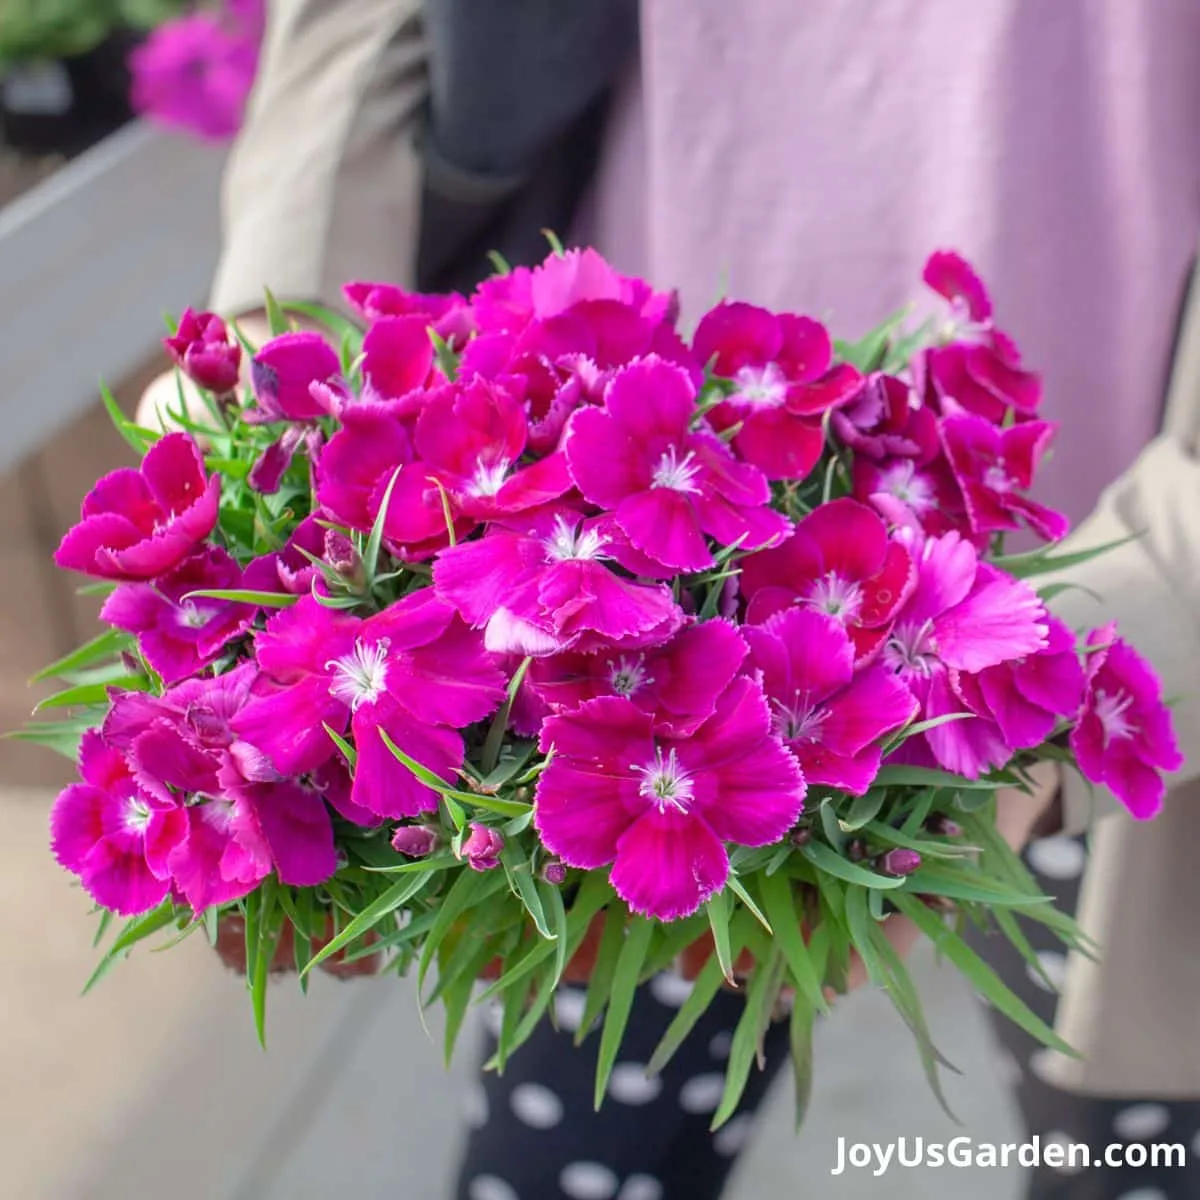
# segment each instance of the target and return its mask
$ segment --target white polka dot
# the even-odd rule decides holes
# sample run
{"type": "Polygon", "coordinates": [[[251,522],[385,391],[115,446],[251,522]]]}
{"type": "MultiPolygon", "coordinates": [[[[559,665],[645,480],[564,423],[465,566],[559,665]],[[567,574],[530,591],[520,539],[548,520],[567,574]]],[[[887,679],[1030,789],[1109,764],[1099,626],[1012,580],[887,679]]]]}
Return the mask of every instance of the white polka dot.
{"type": "Polygon", "coordinates": [[[646,1174],[636,1174],[628,1177],[617,1196],[616,1200],[661,1200],[663,1193],[662,1184],[656,1179],[646,1174]]]}
{"type": "Polygon", "coordinates": [[[1023,1073],[1019,1063],[1013,1055],[1006,1050],[1001,1049],[996,1056],[995,1065],[995,1073],[1000,1083],[1007,1088],[1016,1087],[1021,1081],[1023,1073]]]}
{"type": "Polygon", "coordinates": [[[660,1076],[647,1076],[644,1064],[627,1062],[615,1065],[612,1071],[609,1086],[609,1094],[619,1102],[631,1105],[642,1105],[652,1102],[662,1090],[662,1080],[660,1076]]]}
{"type": "Polygon", "coordinates": [[[1066,976],[1066,957],[1062,953],[1051,951],[1042,951],[1037,953],[1037,958],[1047,978],[1044,978],[1029,965],[1025,968],[1029,977],[1042,991],[1061,990],[1066,976]],[[1054,985],[1053,989],[1047,986],[1047,979],[1054,985]]]}
{"type": "Polygon", "coordinates": [[[563,1192],[574,1200],[612,1200],[617,1191],[618,1179],[614,1172],[604,1165],[594,1162],[574,1162],[565,1167],[560,1174],[559,1183],[563,1192]]]}
{"type": "Polygon", "coordinates": [[[487,1094],[484,1088],[478,1084],[473,1086],[464,1094],[462,1107],[464,1120],[470,1129],[480,1129],[486,1124],[489,1114],[489,1108],[487,1094]]]}
{"type": "Polygon", "coordinates": [[[1034,1052],[1030,1057],[1028,1066],[1031,1073],[1043,1082],[1054,1083],[1053,1064],[1055,1060],[1055,1052],[1048,1048],[1043,1048],[1034,1052]]]}
{"type": "Polygon", "coordinates": [[[536,1129],[550,1129],[562,1121],[564,1113],[562,1101],[551,1090],[542,1085],[534,1083],[523,1083],[516,1086],[510,1096],[510,1105],[515,1115],[525,1124],[536,1129]]]}
{"type": "Polygon", "coordinates": [[[1139,1188],[1122,1194],[1116,1200],[1169,1200],[1166,1193],[1157,1188],[1147,1187],[1149,1188],[1139,1188]]]}
{"type": "Polygon", "coordinates": [[[721,1031],[714,1035],[709,1044],[709,1053],[711,1057],[720,1061],[725,1061],[729,1057],[732,1039],[732,1033],[728,1031],[721,1031]]]}
{"type": "Polygon", "coordinates": [[[753,1129],[753,1118],[751,1114],[742,1114],[735,1117],[716,1131],[713,1137],[713,1146],[717,1153],[727,1157],[737,1154],[745,1145],[753,1129]]]}
{"type": "Polygon", "coordinates": [[[492,1000],[488,1002],[482,1009],[482,1019],[486,1030],[494,1038],[499,1038],[503,1019],[503,1011],[500,1002],[492,1000]]]}
{"type": "Polygon", "coordinates": [[[488,1174],[477,1176],[471,1181],[468,1190],[469,1200],[519,1200],[518,1194],[508,1183],[496,1176],[488,1174]]]}
{"type": "Polygon", "coordinates": [[[1028,863],[1035,872],[1052,879],[1065,880],[1077,878],[1082,875],[1086,862],[1086,853],[1081,843],[1071,838],[1058,836],[1033,842],[1027,849],[1028,863]]]}
{"type": "Polygon", "coordinates": [[[1170,1122],[1170,1112],[1163,1104],[1143,1103],[1126,1108],[1117,1114],[1113,1122],[1113,1128],[1117,1135],[1126,1141],[1139,1142],[1161,1133],[1167,1128],[1170,1122]]]}
{"type": "Polygon", "coordinates": [[[1056,1157],[1056,1164],[1052,1168],[1060,1174],[1067,1175],[1077,1174],[1082,1168],[1079,1162],[1078,1155],[1072,1160],[1070,1149],[1075,1141],[1062,1132],[1056,1131],[1046,1135],[1041,1139],[1043,1151],[1043,1161],[1045,1161],[1044,1149],[1048,1146],[1054,1145],[1062,1147],[1063,1153],[1061,1158],[1056,1157]]]}
{"type": "Polygon", "coordinates": [[[724,1076],[719,1073],[710,1073],[693,1077],[684,1083],[680,1091],[679,1100],[681,1106],[685,1111],[696,1114],[715,1111],[719,1103],[724,1090],[725,1082],[724,1076]]]}
{"type": "Polygon", "coordinates": [[[693,984],[676,974],[664,972],[653,977],[649,985],[652,995],[664,1006],[679,1009],[693,991],[693,984]]]}
{"type": "Polygon", "coordinates": [[[555,1015],[559,1028],[573,1032],[579,1029],[585,1008],[586,996],[583,991],[572,989],[568,989],[557,992],[554,1001],[555,1015]]]}

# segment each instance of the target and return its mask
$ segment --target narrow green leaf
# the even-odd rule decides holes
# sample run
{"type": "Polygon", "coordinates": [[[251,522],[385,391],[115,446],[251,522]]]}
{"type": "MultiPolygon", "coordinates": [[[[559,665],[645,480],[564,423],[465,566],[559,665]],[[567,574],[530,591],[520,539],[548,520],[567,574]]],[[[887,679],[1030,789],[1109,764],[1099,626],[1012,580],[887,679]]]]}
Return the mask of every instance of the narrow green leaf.
{"type": "Polygon", "coordinates": [[[548,924],[529,861],[512,843],[508,843],[501,852],[500,859],[511,889],[520,901],[532,920],[540,936],[551,941],[556,936],[548,924]]]}
{"type": "Polygon", "coordinates": [[[875,819],[882,807],[887,795],[885,791],[879,788],[872,788],[863,795],[855,798],[844,816],[840,818],[841,828],[847,832],[855,832],[875,819]]]}
{"type": "Polygon", "coordinates": [[[86,996],[91,990],[108,972],[120,957],[124,956],[132,947],[172,923],[177,915],[173,902],[168,897],[157,908],[128,921],[117,936],[84,986],[82,994],[86,996]]]}
{"type": "Polygon", "coordinates": [[[294,605],[300,599],[299,595],[249,589],[202,589],[188,593],[183,599],[210,598],[236,602],[268,608],[284,608],[294,605]]]}
{"type": "MultiPolygon", "coordinates": [[[[671,1059],[716,997],[723,981],[722,969],[716,957],[712,956],[706,961],[693,982],[691,990],[664,1033],[652,1055],[646,1069],[649,1075],[658,1074],[671,1059]]],[[[735,956],[741,953],[754,922],[749,913],[744,910],[734,915],[730,928],[731,954],[735,956]]]]}
{"type": "Polygon", "coordinates": [[[527,656],[522,661],[514,673],[506,689],[506,699],[493,718],[481,753],[481,765],[485,775],[490,775],[497,767],[512,708],[524,678],[533,660],[527,656]]]}
{"type": "Polygon", "coordinates": [[[815,1011],[826,1012],[828,1007],[823,995],[821,974],[815,967],[803,934],[804,914],[798,906],[789,879],[778,873],[772,876],[760,876],[757,881],[757,887],[772,925],[775,940],[786,960],[787,965],[797,990],[815,1011]]]}
{"type": "Polygon", "coordinates": [[[554,255],[560,258],[564,256],[564,248],[562,243],[557,234],[552,230],[548,228],[544,228],[540,231],[549,244],[554,255]]]}
{"type": "Polygon", "coordinates": [[[896,764],[885,764],[876,777],[873,786],[879,788],[906,786],[947,788],[955,791],[994,790],[1005,785],[983,779],[971,781],[949,772],[937,769],[896,764]]]}
{"type": "Polygon", "coordinates": [[[45,667],[31,677],[30,683],[38,683],[54,677],[62,677],[68,673],[88,667],[117,655],[133,643],[133,638],[122,630],[108,629],[82,646],[45,667]]]}
{"type": "Polygon", "coordinates": [[[487,256],[496,274],[502,276],[511,274],[512,268],[504,256],[496,250],[489,250],[487,256]]]}
{"type": "Polygon", "coordinates": [[[389,480],[384,492],[378,513],[372,525],[362,558],[367,579],[373,583],[378,573],[379,557],[392,494],[402,467],[396,467],[389,480]]]}
{"type": "Polygon", "coordinates": [[[601,1106],[626,1028],[637,988],[643,962],[648,951],[655,928],[653,921],[632,915],[624,943],[618,956],[599,1046],[594,1095],[594,1107],[598,1111],[601,1106]]]}
{"type": "Polygon", "coordinates": [[[622,903],[612,903],[606,909],[605,920],[586,994],[584,1011],[575,1034],[575,1044],[580,1046],[608,1001],[619,954],[625,942],[627,913],[622,903]]]}
{"type": "Polygon", "coordinates": [[[355,748],[339,734],[327,723],[323,723],[323,729],[341,752],[352,770],[356,764],[357,756],[355,748]]]}
{"type": "Polygon", "coordinates": [[[433,877],[434,871],[417,872],[413,877],[400,880],[379,895],[314,955],[305,968],[305,974],[380,923],[386,916],[400,908],[419,893],[433,877]]]}
{"type": "MultiPolygon", "coordinates": [[[[257,894],[260,899],[255,933],[257,945],[253,972],[248,971],[256,1036],[261,1048],[266,1049],[265,1028],[267,983],[281,928],[280,910],[275,900],[276,886],[270,877],[260,885],[257,894]]],[[[251,937],[250,924],[247,920],[247,942],[251,937]]]]}
{"type": "Polygon", "coordinates": [[[731,873],[727,881],[727,888],[737,896],[756,919],[770,937],[774,934],[770,923],[765,915],[758,906],[754,899],[737,876],[731,873]]]}
{"type": "Polygon", "coordinates": [[[989,560],[992,564],[1008,574],[1022,579],[1083,564],[1141,538],[1142,533],[1135,533],[1088,550],[1057,555],[1050,553],[1053,547],[1045,547],[1030,553],[997,557],[989,560]]]}
{"type": "Polygon", "coordinates": [[[1058,992],[1059,988],[1046,972],[1043,962],[1025,934],[1016,918],[1011,911],[1001,908],[996,908],[990,912],[998,927],[1014,947],[1022,956],[1027,965],[1042,981],[1047,991],[1054,993],[1058,992]]]}
{"type": "Polygon", "coordinates": [[[471,905],[480,904],[506,885],[506,876],[500,871],[478,872],[465,868],[441,899],[436,918],[427,935],[418,965],[418,996],[423,995],[425,978],[440,943],[455,922],[471,905]]]}
{"type": "Polygon", "coordinates": [[[104,683],[88,684],[70,688],[55,694],[38,703],[33,710],[35,714],[44,710],[70,707],[107,704],[108,698],[108,689],[145,692],[150,690],[151,684],[149,679],[142,675],[128,674],[104,683]]]}
{"type": "Polygon", "coordinates": [[[827,798],[821,802],[818,810],[819,816],[824,833],[833,849],[839,852],[843,849],[846,842],[846,838],[839,824],[835,808],[831,800],[827,798]]]}
{"type": "Polygon", "coordinates": [[[360,343],[364,335],[360,327],[341,313],[325,306],[311,303],[288,300],[283,307],[288,312],[296,312],[324,326],[340,340],[348,338],[355,339],[360,343]]]}
{"type": "Polygon", "coordinates": [[[813,1033],[815,1021],[815,1012],[807,997],[799,994],[795,998],[789,1020],[789,1032],[790,1054],[795,1092],[795,1129],[798,1133],[807,1114],[811,1099],[813,1080],[813,1033]]]}
{"type": "Polygon", "coordinates": [[[268,319],[269,330],[273,338],[289,332],[291,325],[283,309],[270,289],[264,288],[265,311],[268,319]]]}
{"type": "Polygon", "coordinates": [[[895,889],[904,885],[904,879],[881,875],[844,858],[820,842],[812,841],[801,847],[801,854],[821,871],[851,883],[863,886],[890,889],[895,889]]]}
{"type": "Polygon", "coordinates": [[[864,832],[870,835],[873,842],[878,842],[890,846],[897,846],[915,850],[924,857],[951,861],[969,858],[978,852],[978,848],[961,841],[950,842],[909,836],[902,831],[876,821],[870,821],[864,827],[864,832]]]}
{"type": "Polygon", "coordinates": [[[93,948],[98,948],[105,936],[115,915],[111,910],[101,909],[97,929],[92,942],[93,948]]]}
{"type": "Polygon", "coordinates": [[[539,882],[537,886],[542,898],[543,909],[548,915],[548,923],[556,944],[555,967],[551,988],[557,987],[568,962],[569,930],[566,912],[560,888],[545,882],[539,882]]]}
{"type": "Polygon", "coordinates": [[[976,868],[943,863],[924,865],[907,877],[907,890],[913,895],[926,894],[941,895],[953,900],[982,903],[995,907],[1032,908],[1050,903],[1051,898],[1043,894],[1026,894],[990,879],[976,868]]]}
{"type": "Polygon", "coordinates": [[[101,381],[99,388],[103,404],[114,427],[120,436],[141,456],[145,454],[149,446],[159,435],[153,435],[151,431],[144,431],[127,419],[111,391],[105,383],[101,381]]]}
{"type": "Polygon", "coordinates": [[[916,898],[901,892],[891,897],[896,906],[926,934],[939,952],[954,964],[971,985],[991,1002],[996,1009],[1045,1045],[1076,1059],[1080,1056],[1009,989],[990,967],[937,915],[916,898]]]}
{"type": "Polygon", "coordinates": [[[734,1031],[727,1068],[724,1093],[710,1126],[710,1131],[715,1131],[734,1114],[744,1092],[751,1069],[757,1057],[761,1070],[763,1038],[770,1023],[785,971],[784,957],[777,947],[765,963],[761,962],[756,966],[747,991],[745,1009],[734,1031]]]}
{"type": "Polygon", "coordinates": [[[730,984],[734,984],[733,967],[729,937],[730,911],[729,894],[723,890],[711,896],[705,907],[713,937],[715,953],[724,977],[730,984]]]}

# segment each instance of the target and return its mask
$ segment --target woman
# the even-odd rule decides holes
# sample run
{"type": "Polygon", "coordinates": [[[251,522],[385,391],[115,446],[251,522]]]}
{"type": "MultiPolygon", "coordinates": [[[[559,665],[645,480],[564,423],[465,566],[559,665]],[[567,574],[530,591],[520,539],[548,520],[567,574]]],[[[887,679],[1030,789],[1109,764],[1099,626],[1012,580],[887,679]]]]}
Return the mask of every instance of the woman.
{"type": "MultiPolygon", "coordinates": [[[[907,300],[929,249],[954,245],[978,266],[1030,362],[1045,370],[1045,414],[1063,425],[1042,498],[1082,520],[1075,544],[1090,546],[1144,535],[1071,574],[1088,589],[1058,595],[1057,611],[1074,625],[1113,617],[1162,674],[1188,762],[1159,821],[1138,827],[1099,795],[1078,916],[1106,949],[1101,963],[1069,962],[1057,1029],[1086,1055],[1080,1063],[1045,1054],[1017,1092],[1031,1133],[1062,1133],[1100,1148],[1111,1141],[1188,1141],[1200,1127],[1200,955],[1196,937],[1200,748],[1200,400],[1179,386],[1164,426],[1162,401],[1180,305],[1200,225],[1200,162],[1194,152],[1200,101],[1200,9],[1190,0],[973,0],[824,0],[731,5],[722,0],[644,0],[638,69],[622,85],[588,212],[576,229],[623,269],[677,285],[693,315],[722,292],[775,308],[836,316],[840,329],[863,328],[907,300]]],[[[433,138],[423,165],[402,130],[417,124],[422,91],[414,5],[396,0],[312,3],[276,5],[262,86],[227,180],[227,240],[212,303],[233,313],[254,308],[263,282],[281,295],[332,300],[342,279],[364,275],[416,281],[420,179],[471,184],[454,198],[488,203],[528,177],[528,146],[489,162],[445,154],[436,131],[456,88],[492,86],[510,59],[496,52],[490,70],[447,85],[434,38],[433,138]]],[[[487,1089],[490,1117],[470,1137],[458,1195],[469,1200],[534,1197],[717,1197],[730,1160],[705,1134],[711,1098],[681,1090],[737,1014],[734,1000],[690,1046],[660,1092],[583,1119],[592,1063],[550,1030],[538,1036],[487,1089]]],[[[1123,1169],[1032,1177],[1030,1196],[1174,1198],[1200,1193],[1195,1157],[1184,1170],[1123,1169]]],[[[1012,838],[1022,840],[1036,821],[1078,834],[1092,818],[1089,796],[1074,778],[1050,781],[1040,797],[1005,797],[1012,838]]],[[[557,43],[555,79],[574,79],[595,62],[587,36],[557,43]]],[[[670,1016],[651,991],[639,1001],[631,1050],[670,1016]]],[[[553,105],[554,91],[532,100],[528,72],[517,73],[502,113],[553,105]]],[[[1068,904],[1064,889],[1064,843],[1044,886],[1068,904]]],[[[427,232],[447,210],[444,195],[425,204],[427,232]]],[[[605,79],[626,44],[619,39],[592,81],[605,79]]],[[[499,26],[529,6],[489,5],[499,26]]],[[[1002,963],[1012,986],[1024,987],[1020,964],[1002,963]]],[[[453,8],[430,2],[434,30],[453,8]]],[[[1035,844],[1031,863],[1053,866],[1035,844]]],[[[1197,364],[1176,378],[1200,380],[1197,364]]],[[[765,1073],[746,1102],[758,1103],[765,1073]]]]}

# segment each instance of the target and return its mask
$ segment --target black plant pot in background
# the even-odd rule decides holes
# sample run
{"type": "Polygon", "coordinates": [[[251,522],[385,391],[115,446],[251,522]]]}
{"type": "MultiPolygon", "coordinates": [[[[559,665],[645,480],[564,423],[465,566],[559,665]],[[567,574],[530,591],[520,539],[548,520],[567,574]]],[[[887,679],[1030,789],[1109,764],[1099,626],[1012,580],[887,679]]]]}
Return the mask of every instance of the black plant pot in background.
{"type": "Polygon", "coordinates": [[[75,156],[130,120],[128,54],[138,40],[133,34],[119,33],[85,54],[53,62],[12,68],[0,82],[0,132],[8,145],[23,154],[75,156]]]}

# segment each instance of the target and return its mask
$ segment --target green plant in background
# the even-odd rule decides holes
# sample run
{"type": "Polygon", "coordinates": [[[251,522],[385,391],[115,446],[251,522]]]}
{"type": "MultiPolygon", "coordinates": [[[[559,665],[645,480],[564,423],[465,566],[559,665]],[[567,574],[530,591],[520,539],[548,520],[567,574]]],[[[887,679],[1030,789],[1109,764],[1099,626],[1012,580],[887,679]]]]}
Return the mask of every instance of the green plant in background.
{"type": "Polygon", "coordinates": [[[62,59],[87,53],[119,29],[146,30],[156,26],[184,9],[184,0],[0,0],[0,71],[14,64],[62,59]]]}

